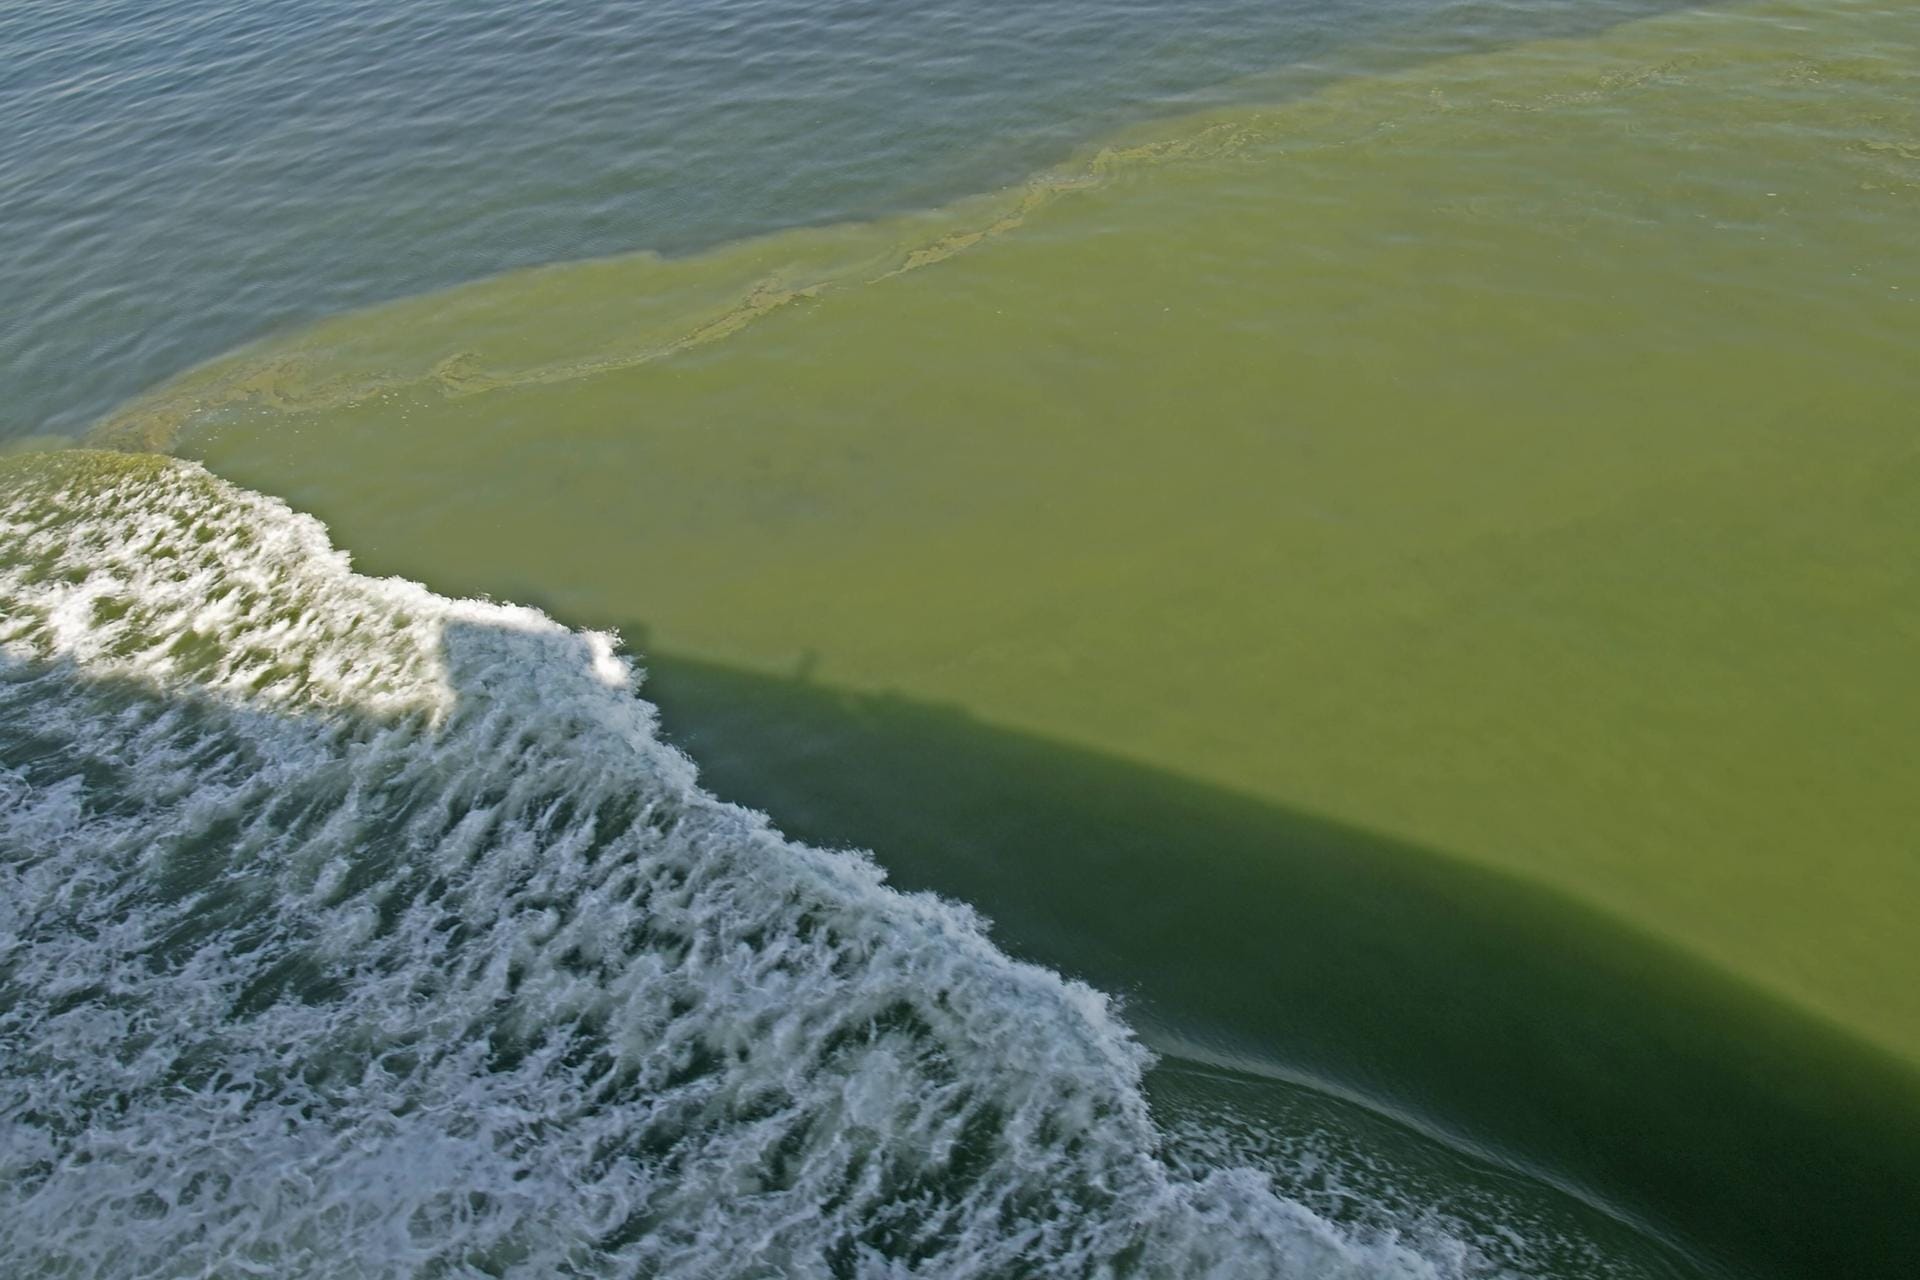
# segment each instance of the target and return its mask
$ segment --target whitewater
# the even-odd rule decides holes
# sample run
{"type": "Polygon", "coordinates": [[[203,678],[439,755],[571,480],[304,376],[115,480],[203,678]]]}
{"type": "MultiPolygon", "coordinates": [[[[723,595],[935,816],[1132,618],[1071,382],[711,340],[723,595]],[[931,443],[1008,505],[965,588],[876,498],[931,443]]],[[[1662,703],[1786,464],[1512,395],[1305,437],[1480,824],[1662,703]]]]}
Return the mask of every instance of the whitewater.
{"type": "Polygon", "coordinates": [[[891,889],[870,856],[787,841],[763,817],[702,792],[692,762],[664,741],[614,636],[568,630],[538,612],[356,575],[319,522],[174,459],[74,452],[6,463],[0,487],[0,1269],[12,1276],[1181,1276],[1437,1277],[1509,1273],[1467,1241],[1330,1219],[1276,1190],[1270,1168],[1172,1158],[1141,1088],[1150,1057],[1100,992],[1000,952],[964,904],[891,889]]]}

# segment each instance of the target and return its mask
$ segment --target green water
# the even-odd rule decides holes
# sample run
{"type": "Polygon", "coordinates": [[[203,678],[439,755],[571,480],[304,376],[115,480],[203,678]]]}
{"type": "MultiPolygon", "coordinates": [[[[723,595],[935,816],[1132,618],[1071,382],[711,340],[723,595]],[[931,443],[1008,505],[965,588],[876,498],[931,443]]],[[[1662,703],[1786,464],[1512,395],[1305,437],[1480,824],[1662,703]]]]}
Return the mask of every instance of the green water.
{"type": "Polygon", "coordinates": [[[1908,1056],[1920,1050],[1920,987],[1906,965],[1920,799],[1903,766],[1920,687],[1913,679],[1917,362],[1920,164],[1908,11],[1844,5],[1707,11],[1342,85],[1290,106],[1180,123],[1009,192],[921,218],[772,237],[670,264],[642,256],[545,269],[334,321],[159,393],[200,415],[238,388],[236,421],[183,439],[183,450],[323,516],[365,568],[417,575],[446,590],[537,597],[577,621],[647,623],[652,649],[959,705],[986,721],[1078,743],[1522,873],[1630,919],[1908,1056]]]}
{"type": "Polygon", "coordinates": [[[1691,10],[1577,37],[1340,76],[1309,92],[1277,76],[1266,100],[1141,128],[1014,186],[919,214],[780,233],[669,260],[643,254],[540,268],[333,319],[194,371],[110,416],[102,438],[172,448],[322,517],[361,570],[537,604],[575,625],[618,626],[652,671],[648,689],[716,787],[813,841],[871,845],[898,876],[980,904],[1016,950],[1133,994],[1150,1039],[1227,1070],[1311,1081],[1554,1179],[1736,1267],[1790,1274],[1896,1273],[1913,1252],[1920,1153],[1920,861],[1912,727],[1920,717],[1920,446],[1920,9],[1849,1],[1691,10]]]}

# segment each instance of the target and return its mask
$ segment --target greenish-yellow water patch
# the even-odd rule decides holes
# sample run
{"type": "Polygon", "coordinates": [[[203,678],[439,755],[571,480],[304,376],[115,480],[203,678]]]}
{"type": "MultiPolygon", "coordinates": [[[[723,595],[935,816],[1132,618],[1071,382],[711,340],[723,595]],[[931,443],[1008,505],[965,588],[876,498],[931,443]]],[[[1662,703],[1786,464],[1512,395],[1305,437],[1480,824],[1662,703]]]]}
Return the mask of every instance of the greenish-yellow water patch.
{"type": "Polygon", "coordinates": [[[322,515],[367,570],[417,575],[442,591],[535,597],[575,622],[647,621],[650,647],[765,672],[812,671],[850,689],[900,692],[1515,873],[1602,908],[1906,1057],[1920,1055],[1913,904],[1920,901],[1920,791],[1910,778],[1920,633],[1920,357],[1920,11],[1844,2],[1713,9],[1346,82],[1298,100],[1188,120],[1116,143],[1027,185],[916,218],[790,233],[679,261],[643,256],[543,269],[340,319],[188,375],[114,417],[109,434],[168,443],[322,515]]]}

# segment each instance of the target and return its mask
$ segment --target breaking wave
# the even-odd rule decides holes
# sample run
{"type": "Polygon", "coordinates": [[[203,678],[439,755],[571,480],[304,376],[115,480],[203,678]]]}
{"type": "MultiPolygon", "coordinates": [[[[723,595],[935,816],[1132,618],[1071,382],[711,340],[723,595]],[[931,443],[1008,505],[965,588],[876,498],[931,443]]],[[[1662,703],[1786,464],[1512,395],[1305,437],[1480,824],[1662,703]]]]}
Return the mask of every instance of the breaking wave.
{"type": "Polygon", "coordinates": [[[0,476],[0,1258],[7,1273],[78,1276],[1200,1276],[1427,1277],[1495,1271],[1474,1249],[1417,1247],[1391,1230],[1345,1227],[1284,1196],[1257,1167],[1171,1160],[1141,1090],[1148,1055],[1099,992],[999,952],[965,905],[891,889],[868,856],[789,842],[759,816],[701,792],[690,760],[664,743],[612,636],[569,631],[539,613],[357,576],[317,522],[183,462],[70,452],[13,461],[0,476]]]}

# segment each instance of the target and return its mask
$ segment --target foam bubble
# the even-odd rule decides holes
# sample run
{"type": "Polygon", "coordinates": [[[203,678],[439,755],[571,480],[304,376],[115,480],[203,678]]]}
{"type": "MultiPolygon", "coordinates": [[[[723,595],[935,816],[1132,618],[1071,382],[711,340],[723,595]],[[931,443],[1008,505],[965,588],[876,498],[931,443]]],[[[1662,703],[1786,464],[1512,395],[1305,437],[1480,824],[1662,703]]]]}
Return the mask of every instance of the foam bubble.
{"type": "Polygon", "coordinates": [[[610,636],[570,632],[532,610],[441,598],[412,583],[357,577],[316,522],[177,461],[69,453],[10,466],[0,503],[0,1253],[7,1273],[73,1276],[1201,1276],[1429,1277],[1489,1270],[1473,1249],[1418,1249],[1379,1233],[1363,1238],[1277,1192],[1253,1165],[1170,1163],[1140,1087],[1148,1057],[1102,994],[999,952],[963,904],[891,890],[869,857],[788,842],[762,817],[702,793],[689,760],[665,744],[610,636]]]}

